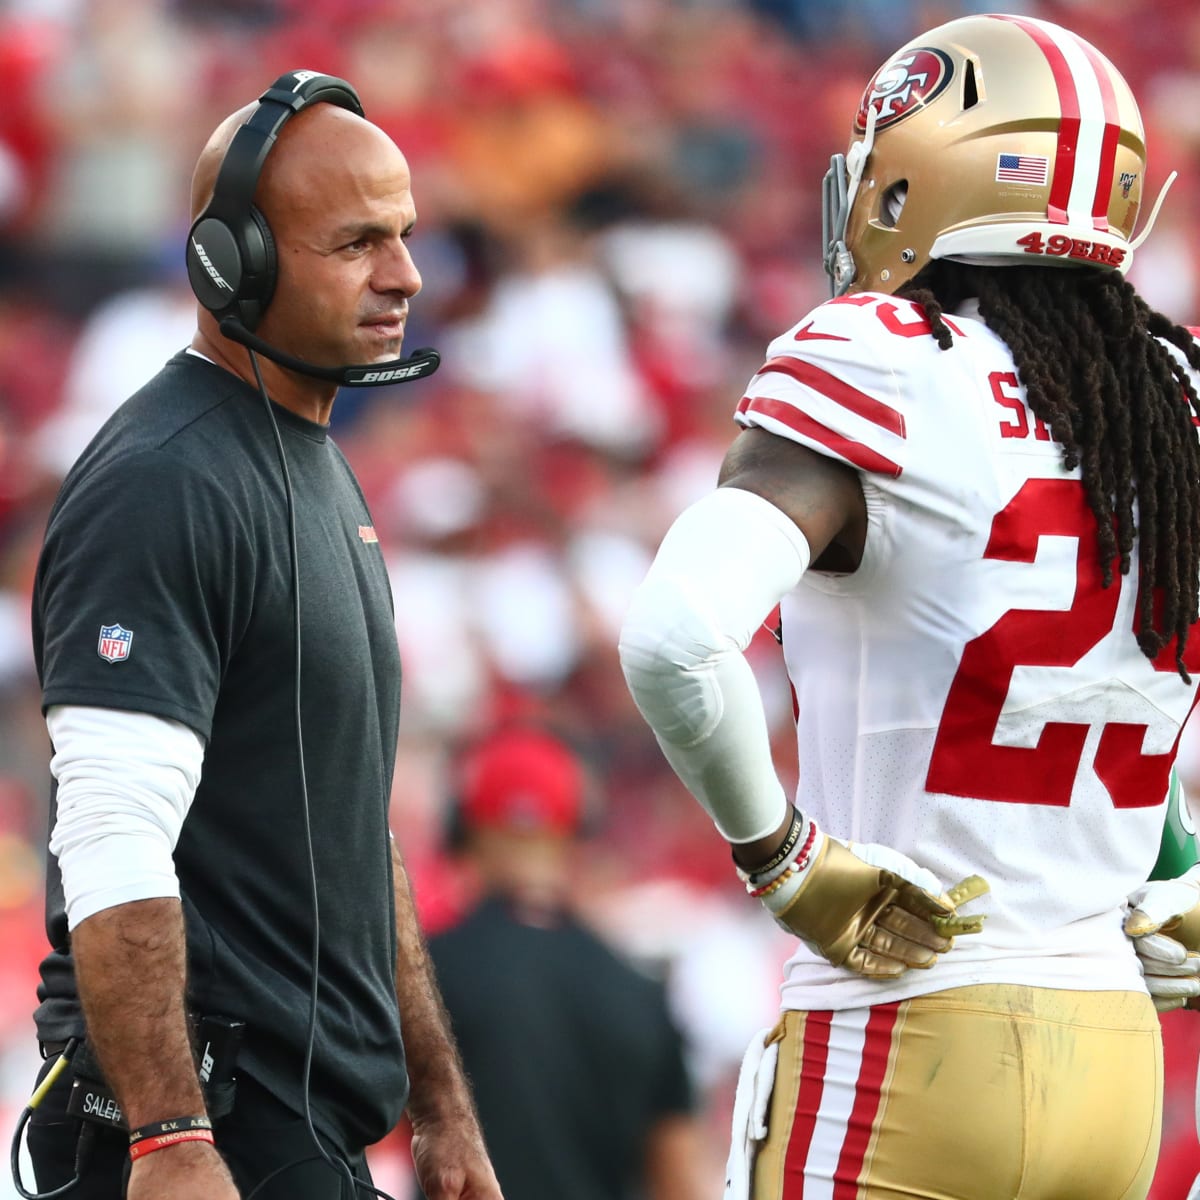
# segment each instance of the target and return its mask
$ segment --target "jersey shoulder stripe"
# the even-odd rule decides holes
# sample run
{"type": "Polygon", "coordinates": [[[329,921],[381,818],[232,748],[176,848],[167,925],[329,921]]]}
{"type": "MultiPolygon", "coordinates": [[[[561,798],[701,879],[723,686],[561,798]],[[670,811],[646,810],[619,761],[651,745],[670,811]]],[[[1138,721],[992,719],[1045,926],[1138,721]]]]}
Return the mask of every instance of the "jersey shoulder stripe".
{"type": "Polygon", "coordinates": [[[734,418],[741,427],[758,427],[805,445],[819,453],[837,458],[858,471],[900,479],[909,460],[908,419],[914,395],[924,395],[924,389],[905,387],[914,368],[908,361],[929,343],[927,354],[937,349],[930,337],[914,338],[910,330],[922,332],[919,324],[897,318],[896,331],[876,310],[883,306],[889,319],[901,310],[889,297],[869,295],[855,298],[854,304],[831,301],[815,308],[799,324],[771,342],[765,363],[750,380],[734,418]]]}
{"type": "Polygon", "coordinates": [[[854,387],[830,372],[810,362],[790,356],[778,356],[769,359],[756,375],[756,379],[768,374],[777,373],[788,376],[809,387],[855,414],[878,425],[902,438],[906,436],[904,417],[898,410],[854,387]]]}
{"type": "MultiPolygon", "coordinates": [[[[885,456],[817,421],[792,405],[772,398],[744,396],[738,407],[738,415],[760,417],[779,423],[801,437],[795,440],[814,441],[862,471],[886,474],[897,479],[902,473],[901,466],[885,456]]],[[[759,424],[755,421],[745,421],[746,424],[759,424]]]]}

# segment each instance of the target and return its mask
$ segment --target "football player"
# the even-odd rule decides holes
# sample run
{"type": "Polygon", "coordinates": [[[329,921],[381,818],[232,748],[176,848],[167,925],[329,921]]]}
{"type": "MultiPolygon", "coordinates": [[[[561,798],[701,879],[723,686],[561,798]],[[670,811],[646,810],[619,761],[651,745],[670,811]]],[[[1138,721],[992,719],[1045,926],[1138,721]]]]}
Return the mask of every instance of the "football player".
{"type": "Polygon", "coordinates": [[[834,296],[773,342],[735,411],[741,431],[727,454],[716,489],[675,520],[633,601],[621,635],[621,660],[630,689],[669,761],[727,838],[744,884],[799,941],[785,969],[780,1023],[750,1051],[736,1106],[749,1151],[734,1164],[727,1193],[761,1200],[923,1198],[987,1200],[1128,1200],[1148,1194],[1161,1129],[1162,1057],[1157,1017],[1135,941],[1150,935],[1184,938],[1200,887],[1190,875],[1140,890],[1159,854],[1170,768],[1200,672],[1197,583],[1200,578],[1200,349],[1186,330],[1149,308],[1123,276],[1154,215],[1134,237],[1146,182],[1146,148],[1137,104],[1122,76],[1096,48],[1064,28],[1022,16],[986,15],[954,20],[915,39],[888,59],[864,91],[847,155],[835,155],[825,185],[825,262],[834,296]],[[792,802],[772,766],[762,701],[742,650],[776,603],[794,696],[801,779],[792,802]]]}

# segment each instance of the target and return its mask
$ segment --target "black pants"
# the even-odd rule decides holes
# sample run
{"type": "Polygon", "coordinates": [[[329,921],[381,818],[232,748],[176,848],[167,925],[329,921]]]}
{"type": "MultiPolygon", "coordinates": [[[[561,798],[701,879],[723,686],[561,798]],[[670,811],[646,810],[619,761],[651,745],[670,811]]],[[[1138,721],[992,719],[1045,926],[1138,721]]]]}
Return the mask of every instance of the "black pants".
{"type": "MultiPolygon", "coordinates": [[[[254,1081],[243,1075],[238,1082],[234,1110],[215,1127],[215,1140],[245,1200],[254,1192],[254,1200],[368,1200],[374,1193],[351,1185],[344,1171],[335,1171],[320,1157],[303,1120],[254,1081]],[[277,1169],[281,1172],[255,1192],[255,1188],[277,1169]]],[[[50,1191],[68,1182],[76,1174],[76,1160],[81,1134],[86,1140],[80,1183],[65,1194],[63,1200],[123,1200],[129,1165],[127,1134],[92,1124],[85,1133],[82,1122],[66,1113],[66,1104],[73,1080],[69,1067],[36,1109],[27,1128],[27,1142],[39,1192],[50,1191]]],[[[363,1154],[346,1161],[356,1180],[370,1185],[371,1179],[363,1154]]],[[[39,1083],[58,1058],[48,1059],[38,1078],[39,1083]]],[[[323,1142],[330,1155],[338,1157],[328,1142],[323,1142]]]]}

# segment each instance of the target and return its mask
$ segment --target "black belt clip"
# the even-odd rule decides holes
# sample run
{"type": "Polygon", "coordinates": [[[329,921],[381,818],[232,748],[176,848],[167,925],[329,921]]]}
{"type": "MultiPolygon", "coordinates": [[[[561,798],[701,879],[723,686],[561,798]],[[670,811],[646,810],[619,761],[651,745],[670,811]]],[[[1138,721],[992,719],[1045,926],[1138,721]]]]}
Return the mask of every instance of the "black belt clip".
{"type": "Polygon", "coordinates": [[[236,1063],[245,1028],[244,1021],[217,1015],[200,1017],[196,1029],[196,1042],[199,1059],[199,1075],[209,1116],[215,1121],[227,1115],[233,1110],[236,1088],[236,1063]]]}
{"type": "MultiPolygon", "coordinates": [[[[236,1090],[236,1062],[245,1027],[244,1022],[221,1016],[203,1016],[195,1024],[195,1041],[198,1057],[198,1073],[209,1117],[216,1122],[233,1110],[236,1090]]],[[[99,1065],[85,1040],[77,1049],[72,1059],[73,1083],[66,1107],[68,1113],[86,1122],[127,1132],[128,1125],[114,1094],[105,1081],[99,1065]]]]}
{"type": "Polygon", "coordinates": [[[66,1109],[67,1113],[84,1121],[113,1129],[128,1130],[124,1115],[112,1091],[104,1081],[102,1072],[86,1041],[82,1041],[76,1050],[71,1063],[73,1077],[72,1088],[67,1100],[66,1109]]]}

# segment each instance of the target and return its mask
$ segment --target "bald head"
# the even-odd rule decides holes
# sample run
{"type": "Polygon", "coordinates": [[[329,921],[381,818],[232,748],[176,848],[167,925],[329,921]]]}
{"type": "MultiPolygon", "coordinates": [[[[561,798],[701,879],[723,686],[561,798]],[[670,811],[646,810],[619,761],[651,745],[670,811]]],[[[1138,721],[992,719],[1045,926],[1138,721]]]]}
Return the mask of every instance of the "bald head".
{"type": "MultiPolygon", "coordinates": [[[[271,194],[302,195],[308,191],[317,172],[325,172],[358,156],[392,158],[407,166],[396,144],[379,128],[351,111],[329,103],[316,103],[286,121],[266,159],[255,194],[255,205],[269,217],[274,207],[271,194]]],[[[224,119],[213,132],[197,160],[192,179],[190,205],[193,222],[211,201],[220,167],[237,132],[259,107],[257,101],[247,104],[224,119]]]]}
{"type": "MultiPolygon", "coordinates": [[[[286,120],[262,164],[252,203],[269,225],[273,252],[251,278],[262,282],[262,305],[255,329],[260,338],[284,353],[318,366],[365,365],[392,360],[400,351],[410,298],[418,292],[422,281],[406,245],[417,220],[407,160],[385,132],[355,113],[329,102],[315,102],[286,120]]],[[[201,153],[193,176],[191,206],[194,220],[209,206],[222,164],[236,136],[258,107],[253,103],[232,114],[218,126],[201,153]]],[[[198,315],[202,352],[221,351],[221,335],[213,311],[202,306],[198,315]]],[[[322,383],[328,398],[319,397],[318,410],[332,399],[333,389],[322,383]]],[[[220,220],[235,224],[236,214],[223,213],[220,220]]]]}

